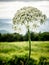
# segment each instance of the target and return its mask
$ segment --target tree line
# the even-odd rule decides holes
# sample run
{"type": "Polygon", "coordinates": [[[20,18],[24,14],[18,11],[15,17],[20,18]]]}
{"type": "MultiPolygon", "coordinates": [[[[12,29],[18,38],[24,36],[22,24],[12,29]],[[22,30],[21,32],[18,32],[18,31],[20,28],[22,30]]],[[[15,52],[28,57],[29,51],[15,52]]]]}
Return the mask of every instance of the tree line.
{"type": "MultiPolygon", "coordinates": [[[[24,36],[17,33],[11,33],[13,34],[6,33],[8,34],[1,34],[0,32],[0,42],[6,42],[4,41],[8,42],[21,41],[28,41],[28,31],[24,36]]],[[[38,33],[31,32],[30,34],[32,35],[30,35],[31,41],[49,41],[49,32],[45,32],[41,33],[42,32],[38,33]]]]}

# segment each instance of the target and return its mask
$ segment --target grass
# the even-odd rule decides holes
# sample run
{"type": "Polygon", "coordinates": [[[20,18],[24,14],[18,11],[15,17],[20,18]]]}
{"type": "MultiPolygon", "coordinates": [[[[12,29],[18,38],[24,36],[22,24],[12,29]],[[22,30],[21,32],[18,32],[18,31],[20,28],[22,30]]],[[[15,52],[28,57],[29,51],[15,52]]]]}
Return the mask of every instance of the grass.
{"type": "MultiPolygon", "coordinates": [[[[22,42],[0,42],[0,58],[2,58],[6,60],[7,59],[8,61],[11,57],[12,59],[12,56],[16,55],[17,56],[23,56],[28,55],[29,50],[28,52],[29,47],[28,46],[28,42],[24,42],[26,41],[22,42]]],[[[34,41],[32,42],[31,43],[31,52],[32,50],[31,54],[31,58],[33,58],[37,60],[42,56],[48,58],[49,61],[49,41],[34,41]]]]}

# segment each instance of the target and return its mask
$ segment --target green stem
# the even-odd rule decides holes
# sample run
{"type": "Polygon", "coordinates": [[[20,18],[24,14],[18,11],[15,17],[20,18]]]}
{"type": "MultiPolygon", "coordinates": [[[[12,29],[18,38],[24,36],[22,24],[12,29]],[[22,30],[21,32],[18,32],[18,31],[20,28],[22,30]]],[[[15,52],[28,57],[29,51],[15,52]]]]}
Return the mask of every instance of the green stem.
{"type": "Polygon", "coordinates": [[[30,32],[28,28],[28,35],[29,47],[29,58],[30,60],[31,52],[31,43],[30,32]]]}
{"type": "Polygon", "coordinates": [[[25,64],[26,65],[28,65],[29,59],[30,61],[31,51],[31,43],[30,32],[28,27],[28,35],[29,47],[29,55],[27,60],[25,64]]]}

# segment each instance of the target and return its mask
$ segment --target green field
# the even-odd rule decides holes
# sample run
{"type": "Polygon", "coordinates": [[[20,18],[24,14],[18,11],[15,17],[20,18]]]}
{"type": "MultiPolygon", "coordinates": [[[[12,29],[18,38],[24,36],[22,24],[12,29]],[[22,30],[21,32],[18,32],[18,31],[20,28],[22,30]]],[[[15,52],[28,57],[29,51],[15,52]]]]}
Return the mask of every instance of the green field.
{"type": "MultiPolygon", "coordinates": [[[[28,55],[29,50],[28,52],[29,47],[28,46],[28,42],[24,42],[26,41],[22,42],[0,42],[0,58],[7,60],[5,59],[10,60],[8,59],[13,58],[11,57],[15,55],[18,56],[23,56],[28,55]]],[[[32,50],[31,54],[31,58],[33,58],[37,60],[40,60],[38,59],[42,56],[47,58],[49,62],[49,41],[40,41],[36,42],[38,41],[34,41],[32,42],[31,43],[31,52],[32,50]]]]}

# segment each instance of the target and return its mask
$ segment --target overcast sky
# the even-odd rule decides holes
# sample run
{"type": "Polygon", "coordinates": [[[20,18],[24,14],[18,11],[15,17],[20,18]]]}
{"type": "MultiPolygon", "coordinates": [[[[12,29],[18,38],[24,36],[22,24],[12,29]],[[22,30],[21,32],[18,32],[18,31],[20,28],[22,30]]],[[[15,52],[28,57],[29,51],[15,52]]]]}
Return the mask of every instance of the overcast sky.
{"type": "Polygon", "coordinates": [[[39,9],[45,14],[46,14],[46,15],[49,19],[49,1],[47,0],[41,0],[37,1],[37,0],[36,1],[30,0],[22,0],[24,1],[20,0],[12,1],[13,0],[10,1],[6,0],[2,0],[2,3],[1,0],[0,1],[0,18],[8,18],[12,19],[13,17],[16,12],[16,11],[25,6],[31,6],[35,7],[39,9]],[[8,1],[8,2],[7,3],[7,1],[8,1]],[[29,2],[26,2],[27,1],[29,2]]]}
{"type": "Polygon", "coordinates": [[[27,1],[25,2],[30,1],[49,1],[49,0],[0,0],[1,1],[27,1]]]}
{"type": "MultiPolygon", "coordinates": [[[[32,6],[32,7],[38,8],[40,10],[43,12],[43,14],[46,14],[47,18],[49,18],[49,0],[0,0],[0,19],[4,19],[5,18],[5,19],[12,19],[14,17],[14,15],[18,9],[19,10],[21,8],[26,6],[32,6]]],[[[49,31],[49,20],[46,22],[46,25],[45,24],[39,28],[38,30],[36,30],[38,32],[38,31],[49,31]]],[[[11,31],[12,30],[12,28],[7,28],[10,26],[3,24],[2,27],[0,27],[1,30],[2,28],[6,28],[6,30],[11,31]],[[4,26],[3,26],[4,25],[4,26]],[[6,26],[7,26],[7,27],[6,26]],[[9,30],[8,29],[9,29],[9,30]]],[[[23,30],[23,32],[22,32],[24,34],[25,31],[24,31],[24,29],[22,29],[23,30]]],[[[3,23],[6,21],[3,21],[3,23]]],[[[1,24],[1,21],[0,24],[1,24]]],[[[3,29],[3,30],[5,30],[3,29]]],[[[11,21],[10,21],[11,22],[11,21]]],[[[22,28],[23,28],[23,27],[22,28]]]]}

